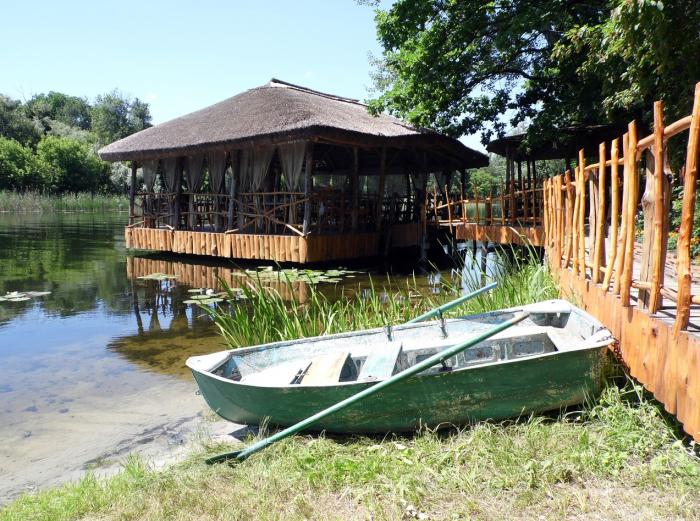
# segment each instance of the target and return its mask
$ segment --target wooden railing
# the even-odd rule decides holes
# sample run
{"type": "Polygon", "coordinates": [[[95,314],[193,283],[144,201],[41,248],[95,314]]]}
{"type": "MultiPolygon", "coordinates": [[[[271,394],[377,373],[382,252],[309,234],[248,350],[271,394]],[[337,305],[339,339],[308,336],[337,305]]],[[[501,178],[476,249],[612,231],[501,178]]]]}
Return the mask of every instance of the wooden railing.
{"type": "Polygon", "coordinates": [[[542,188],[534,188],[506,192],[502,189],[500,194],[481,197],[477,194],[471,197],[465,197],[463,188],[459,193],[450,193],[446,186],[444,191],[439,192],[435,190],[426,195],[426,211],[428,222],[432,224],[447,225],[465,224],[515,226],[539,226],[543,223],[542,210],[542,188]]]}
{"type": "Polygon", "coordinates": [[[624,307],[632,306],[631,289],[638,289],[637,306],[653,314],[661,309],[664,298],[672,302],[675,309],[675,333],[688,328],[691,304],[700,302],[700,297],[692,294],[691,247],[695,209],[700,130],[700,82],[696,87],[692,114],[668,125],[664,124],[664,106],[662,102],[655,102],[653,133],[640,139],[636,122],[632,121],[622,139],[600,143],[595,164],[586,164],[586,157],[592,157],[592,151],[580,150],[577,168],[544,181],[544,209],[545,247],[551,262],[562,268],[570,269],[579,277],[602,285],[603,291],[618,294],[624,307]],[[680,224],[675,251],[675,276],[666,277],[667,255],[670,229],[672,184],[682,181],[680,224]],[[669,163],[671,139],[689,129],[684,165],[680,172],[672,172],[669,163]],[[641,251],[637,256],[638,274],[635,275],[635,244],[639,244],[637,231],[641,231],[641,251]],[[640,185],[644,182],[644,191],[640,198],[640,185]],[[641,210],[641,222],[637,217],[641,210]]]}

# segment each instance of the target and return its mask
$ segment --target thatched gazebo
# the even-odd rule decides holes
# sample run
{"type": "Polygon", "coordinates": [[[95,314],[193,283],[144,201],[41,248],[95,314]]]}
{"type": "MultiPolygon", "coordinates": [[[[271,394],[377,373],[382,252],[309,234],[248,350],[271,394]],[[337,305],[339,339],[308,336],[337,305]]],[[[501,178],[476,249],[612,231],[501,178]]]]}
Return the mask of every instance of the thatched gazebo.
{"type": "Polygon", "coordinates": [[[214,105],[142,131],[104,147],[98,154],[107,161],[132,161],[130,220],[126,233],[128,248],[246,259],[260,259],[304,263],[378,255],[382,240],[392,247],[417,246],[423,231],[423,206],[429,174],[442,174],[487,165],[487,157],[448,137],[429,130],[414,128],[389,115],[372,116],[364,105],[356,100],[330,95],[273,79],[266,85],[249,90],[214,105]],[[137,168],[143,168],[144,191],[135,192],[137,168]]]}

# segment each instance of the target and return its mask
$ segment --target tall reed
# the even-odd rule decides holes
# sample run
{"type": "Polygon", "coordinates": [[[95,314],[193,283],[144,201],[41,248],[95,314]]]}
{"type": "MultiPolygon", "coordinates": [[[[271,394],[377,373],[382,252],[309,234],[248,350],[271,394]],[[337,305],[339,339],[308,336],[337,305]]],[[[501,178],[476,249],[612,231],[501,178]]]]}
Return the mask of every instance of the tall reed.
{"type": "Polygon", "coordinates": [[[128,211],[128,199],[125,195],[78,193],[52,194],[31,191],[26,192],[0,191],[0,212],[82,212],[117,211],[128,211]]]}
{"type": "MultiPolygon", "coordinates": [[[[420,314],[457,297],[461,289],[446,283],[438,295],[421,291],[415,279],[406,281],[405,285],[396,285],[390,279],[378,289],[373,282],[370,287],[353,295],[341,294],[339,298],[332,300],[311,284],[307,300],[302,303],[295,298],[290,302],[284,300],[277,290],[263,286],[253,275],[242,289],[242,299],[222,282],[230,296],[230,308],[203,306],[217,326],[227,345],[232,348],[276,341],[378,327],[390,324],[401,324],[420,314]]],[[[557,288],[546,267],[542,265],[535,255],[529,255],[524,258],[507,264],[502,271],[497,288],[451,311],[451,316],[490,311],[556,297],[557,288]]]]}

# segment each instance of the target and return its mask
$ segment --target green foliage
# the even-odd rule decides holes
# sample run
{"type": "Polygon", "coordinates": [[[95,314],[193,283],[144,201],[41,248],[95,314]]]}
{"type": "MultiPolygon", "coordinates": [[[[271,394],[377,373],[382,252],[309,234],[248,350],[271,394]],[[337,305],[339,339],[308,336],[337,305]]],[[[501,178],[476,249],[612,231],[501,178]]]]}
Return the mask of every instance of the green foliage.
{"type": "Polygon", "coordinates": [[[13,139],[24,145],[33,146],[39,141],[41,134],[32,120],[27,117],[21,109],[21,102],[0,94],[0,136],[9,139],[13,139]]]}
{"type": "Polygon", "coordinates": [[[103,191],[109,189],[111,170],[109,164],[101,160],[89,145],[70,139],[53,136],[47,136],[37,145],[37,157],[41,167],[44,171],[46,186],[57,192],[76,192],[83,191],[94,192],[103,191]]]}
{"type": "Polygon", "coordinates": [[[151,122],[151,117],[148,105],[137,98],[132,99],[115,90],[108,94],[97,97],[94,105],[91,110],[92,129],[101,144],[107,144],[149,127],[151,122]]]}
{"type": "Polygon", "coordinates": [[[43,186],[43,176],[36,157],[31,149],[24,146],[15,140],[6,138],[0,136],[0,190],[14,190],[21,191],[33,189],[37,189],[43,186]]]}
{"type": "Polygon", "coordinates": [[[51,91],[47,94],[37,94],[27,101],[23,108],[29,118],[41,121],[47,130],[51,128],[54,122],[59,122],[83,130],[89,130],[91,126],[91,108],[87,99],[68,95],[57,92],[51,91]]]}
{"type": "Polygon", "coordinates": [[[647,116],[655,99],[666,100],[669,119],[687,114],[694,84],[700,77],[700,26],[700,3],[690,0],[663,3],[649,0],[600,0],[585,2],[550,0],[535,2],[430,1],[398,0],[388,10],[376,10],[377,35],[384,52],[375,72],[375,83],[380,95],[370,103],[374,111],[388,110],[418,125],[434,127],[455,136],[482,131],[482,139],[487,142],[494,131],[502,134],[508,124],[514,126],[530,120],[529,135],[533,141],[549,137],[558,126],[625,122],[634,117],[647,116]]]}
{"type": "Polygon", "coordinates": [[[36,191],[0,191],[0,212],[11,212],[15,213],[30,212],[104,212],[127,211],[130,204],[126,195],[78,193],[49,194],[36,191]]]}
{"type": "MultiPolygon", "coordinates": [[[[461,289],[445,283],[440,293],[422,292],[415,282],[407,281],[405,286],[397,286],[389,279],[380,289],[373,285],[365,291],[357,291],[355,296],[343,295],[337,299],[329,299],[314,284],[309,284],[308,295],[303,303],[296,301],[286,302],[277,291],[263,286],[259,278],[251,276],[249,284],[242,287],[243,299],[239,300],[237,293],[227,287],[231,308],[202,306],[214,321],[228,346],[232,348],[277,341],[379,327],[389,324],[400,324],[459,296],[461,289]]],[[[559,292],[547,268],[530,252],[524,258],[517,258],[507,267],[496,288],[450,311],[451,315],[482,312],[525,304],[556,297],[559,292]]],[[[473,289],[481,286],[480,277],[468,283],[473,289]]],[[[289,294],[296,294],[288,279],[289,294]]]]}

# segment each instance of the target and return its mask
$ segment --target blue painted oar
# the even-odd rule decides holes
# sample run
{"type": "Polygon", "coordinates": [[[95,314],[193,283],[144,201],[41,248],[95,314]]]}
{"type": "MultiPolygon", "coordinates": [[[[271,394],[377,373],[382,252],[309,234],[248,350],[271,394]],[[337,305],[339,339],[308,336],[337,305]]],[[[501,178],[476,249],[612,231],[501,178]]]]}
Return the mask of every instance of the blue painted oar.
{"type": "Polygon", "coordinates": [[[209,464],[217,463],[228,460],[234,460],[243,461],[253,454],[289,436],[297,433],[309,427],[319,420],[344,409],[386,388],[444,361],[473,346],[520,322],[529,316],[530,312],[524,312],[511,319],[503,322],[484,332],[473,336],[468,340],[439,352],[432,356],[400,372],[388,379],[382,381],[355,394],[299,422],[240,451],[231,452],[212,457],[205,461],[209,464]]]}

